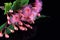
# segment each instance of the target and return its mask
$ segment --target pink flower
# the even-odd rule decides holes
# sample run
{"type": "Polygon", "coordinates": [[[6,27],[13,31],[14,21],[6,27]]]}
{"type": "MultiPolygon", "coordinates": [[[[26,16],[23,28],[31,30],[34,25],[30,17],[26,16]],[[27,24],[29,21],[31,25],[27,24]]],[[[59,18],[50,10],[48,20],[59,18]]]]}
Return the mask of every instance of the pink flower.
{"type": "Polygon", "coordinates": [[[20,21],[19,14],[15,13],[17,14],[11,16],[13,17],[9,20],[13,23],[20,21]]]}

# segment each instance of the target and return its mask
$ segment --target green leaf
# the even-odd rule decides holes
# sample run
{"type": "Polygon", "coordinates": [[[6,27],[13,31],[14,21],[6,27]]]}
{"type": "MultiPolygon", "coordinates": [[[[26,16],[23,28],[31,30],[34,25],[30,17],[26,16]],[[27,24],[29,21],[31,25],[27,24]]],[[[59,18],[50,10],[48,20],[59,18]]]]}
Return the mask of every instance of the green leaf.
{"type": "Polygon", "coordinates": [[[7,28],[14,30],[14,28],[12,24],[7,28]]]}
{"type": "Polygon", "coordinates": [[[40,18],[44,18],[48,16],[42,15],[41,14],[40,18]]]}
{"type": "Polygon", "coordinates": [[[22,9],[20,8],[28,4],[29,0],[18,0],[14,1],[12,6],[12,10],[15,10],[22,9]]]}
{"type": "Polygon", "coordinates": [[[11,25],[13,24],[9,25],[6,29],[6,33],[9,34],[12,32],[8,29],[14,30],[14,27],[11,25]]]}
{"type": "Polygon", "coordinates": [[[0,31],[5,27],[6,23],[5,23],[0,26],[0,31]]]}
{"type": "Polygon", "coordinates": [[[44,15],[40,15],[42,16],[36,18],[36,19],[48,17],[44,15]]]}
{"type": "Polygon", "coordinates": [[[7,12],[11,9],[12,5],[11,1],[10,3],[4,3],[4,11],[5,9],[4,15],[8,13],[7,12]]]}
{"type": "Polygon", "coordinates": [[[12,32],[8,29],[14,30],[14,27],[11,25],[13,24],[9,25],[6,29],[6,33],[9,34],[12,32]]]}
{"type": "Polygon", "coordinates": [[[6,29],[6,33],[9,34],[12,32],[7,28],[6,29]]]}

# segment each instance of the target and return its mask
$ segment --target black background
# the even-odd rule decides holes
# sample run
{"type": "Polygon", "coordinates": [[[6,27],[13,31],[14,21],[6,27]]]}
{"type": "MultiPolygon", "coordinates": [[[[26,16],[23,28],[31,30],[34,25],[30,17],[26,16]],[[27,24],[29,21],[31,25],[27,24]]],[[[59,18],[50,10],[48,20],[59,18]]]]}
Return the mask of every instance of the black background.
{"type": "MultiPolygon", "coordinates": [[[[56,36],[54,32],[56,31],[54,29],[56,25],[55,23],[57,22],[55,20],[57,20],[57,19],[55,19],[55,17],[54,16],[55,14],[52,12],[52,9],[50,9],[52,6],[50,6],[53,5],[51,1],[48,0],[42,0],[43,3],[43,8],[41,12],[41,14],[45,15],[50,17],[46,17],[46,18],[40,18],[40,19],[36,20],[35,26],[36,26],[35,29],[33,31],[35,31],[35,32],[32,33],[32,32],[31,32],[32,30],[29,30],[28,32],[22,32],[22,31],[18,31],[12,34],[10,34],[10,38],[9,39],[7,39],[3,37],[3,38],[0,38],[0,40],[27,40],[28,39],[28,40],[50,40],[50,39],[55,39],[55,37],[56,36]],[[27,35],[28,37],[25,36],[26,34],[29,34],[27,35]],[[30,35],[32,35],[32,37],[29,37],[30,35]],[[54,19],[55,19],[55,20],[54,19]],[[36,31],[35,30],[36,30],[36,31]],[[29,33],[30,33],[30,34],[29,33]]],[[[6,21],[6,16],[3,15],[4,11],[0,9],[0,25],[3,24],[6,21]]],[[[4,6],[4,4],[5,2],[13,2],[14,0],[12,1],[12,0],[0,0],[0,6],[4,6]]],[[[32,2],[31,0],[30,2],[32,2]]]]}

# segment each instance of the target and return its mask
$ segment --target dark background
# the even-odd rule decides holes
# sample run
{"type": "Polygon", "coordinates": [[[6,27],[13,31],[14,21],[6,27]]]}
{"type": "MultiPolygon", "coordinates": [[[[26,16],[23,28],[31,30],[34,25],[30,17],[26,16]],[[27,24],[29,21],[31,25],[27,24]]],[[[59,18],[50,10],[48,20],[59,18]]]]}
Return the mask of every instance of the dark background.
{"type": "MultiPolygon", "coordinates": [[[[10,34],[10,38],[9,39],[7,39],[3,37],[3,38],[0,38],[0,40],[50,40],[50,39],[55,39],[55,37],[54,36],[56,36],[54,32],[55,32],[55,31],[53,27],[55,27],[56,24],[55,23],[57,22],[55,20],[57,20],[57,19],[55,19],[54,14],[53,12],[51,12],[52,9],[50,9],[52,6],[51,6],[52,2],[48,0],[42,0],[43,3],[43,8],[41,12],[41,14],[45,15],[50,17],[46,17],[46,18],[41,18],[35,21],[36,22],[34,26],[34,29],[33,30],[28,30],[27,32],[17,31],[17,32],[15,32],[16,33],[10,34]],[[55,19],[55,20],[54,19],[55,19]]],[[[6,16],[2,14],[5,12],[3,10],[0,9],[0,25],[3,24],[6,21],[6,16]]],[[[14,0],[12,1],[12,0],[0,0],[0,6],[4,6],[4,4],[5,2],[13,2],[14,0]]],[[[32,0],[30,0],[30,4],[32,2],[32,0]]]]}

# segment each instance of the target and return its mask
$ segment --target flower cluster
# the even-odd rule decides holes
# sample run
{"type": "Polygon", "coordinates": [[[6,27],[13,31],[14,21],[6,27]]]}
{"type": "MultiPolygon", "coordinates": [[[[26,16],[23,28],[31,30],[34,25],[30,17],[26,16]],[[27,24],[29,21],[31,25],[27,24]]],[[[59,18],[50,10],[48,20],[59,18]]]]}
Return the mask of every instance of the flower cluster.
{"type": "MultiPolygon", "coordinates": [[[[31,29],[33,29],[33,27],[29,24],[34,24],[34,22],[36,19],[36,18],[40,16],[40,13],[39,13],[42,9],[42,2],[38,0],[35,0],[35,3],[32,3],[35,5],[33,6],[30,4],[29,4],[25,6],[21,9],[15,11],[11,9],[11,11],[10,9],[7,15],[7,25],[12,25],[14,28],[14,30],[10,29],[9,29],[13,34],[15,29],[16,30],[18,30],[19,29],[23,31],[27,31],[28,30],[27,27],[31,29]],[[26,24],[26,22],[27,22],[27,23],[26,24]]],[[[8,38],[9,38],[9,36],[5,31],[5,37],[8,38]]],[[[0,33],[0,37],[4,36],[3,35],[2,30],[0,33]]]]}

